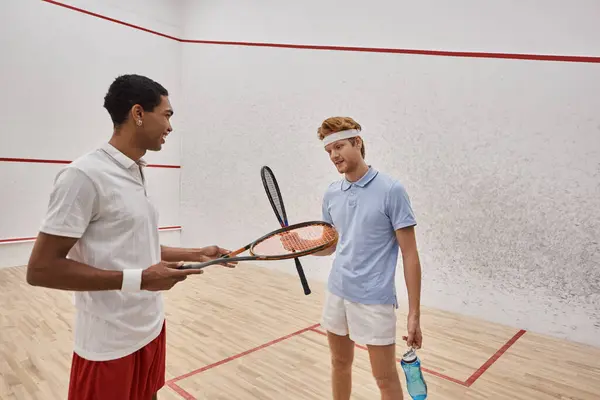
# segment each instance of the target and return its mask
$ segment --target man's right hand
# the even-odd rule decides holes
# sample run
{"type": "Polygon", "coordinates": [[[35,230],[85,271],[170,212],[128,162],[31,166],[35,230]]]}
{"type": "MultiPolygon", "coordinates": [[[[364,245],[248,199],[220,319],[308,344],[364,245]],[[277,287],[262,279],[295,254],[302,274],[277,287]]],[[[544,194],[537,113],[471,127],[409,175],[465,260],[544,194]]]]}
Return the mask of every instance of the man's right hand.
{"type": "Polygon", "coordinates": [[[176,268],[184,263],[182,262],[168,262],[162,261],[154,265],[143,271],[142,273],[141,290],[156,291],[169,290],[177,283],[186,279],[188,275],[197,274],[202,274],[204,271],[200,269],[189,269],[183,270],[176,268]]]}
{"type": "Polygon", "coordinates": [[[292,252],[296,251],[300,249],[302,245],[302,240],[299,235],[295,232],[285,232],[280,235],[280,239],[284,248],[288,251],[292,252]]]}

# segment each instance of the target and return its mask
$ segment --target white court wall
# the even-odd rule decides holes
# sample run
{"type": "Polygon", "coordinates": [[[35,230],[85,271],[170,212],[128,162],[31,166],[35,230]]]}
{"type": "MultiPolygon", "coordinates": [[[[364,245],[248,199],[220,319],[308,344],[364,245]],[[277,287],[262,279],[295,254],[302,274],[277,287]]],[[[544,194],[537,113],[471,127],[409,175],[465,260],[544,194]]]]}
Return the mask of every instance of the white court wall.
{"type": "Polygon", "coordinates": [[[598,20],[600,5],[596,0],[578,0],[571,4],[558,0],[514,0],[494,1],[462,0],[451,2],[432,0],[413,2],[374,0],[367,5],[359,0],[349,0],[342,3],[330,0],[308,0],[293,3],[274,0],[181,0],[184,5],[183,18],[183,35],[185,39],[317,45],[329,45],[440,50],[577,55],[599,55],[598,20]]]}
{"type": "MultiPolygon", "coordinates": [[[[145,74],[163,84],[171,93],[173,106],[178,109],[181,90],[180,74],[181,45],[176,41],[43,1],[33,0],[6,1],[0,14],[0,86],[4,95],[0,98],[0,124],[2,128],[0,154],[0,185],[2,192],[0,215],[0,267],[26,264],[32,245],[31,241],[12,243],[13,239],[35,238],[45,212],[54,177],[63,164],[31,162],[31,159],[71,161],[109,139],[112,132],[110,117],[103,107],[103,98],[111,82],[119,75],[127,73],[145,74]],[[21,162],[7,162],[6,158],[26,159],[21,162]]],[[[69,1],[65,4],[169,34],[179,35],[181,8],[173,8],[174,2],[167,0],[105,1],[69,1]]],[[[159,207],[161,227],[180,226],[179,207],[180,168],[148,168],[149,188],[159,207]]],[[[148,154],[146,158],[151,164],[180,166],[180,137],[177,131],[178,119],[173,117],[174,131],[161,152],[148,154]]],[[[178,244],[180,232],[176,229],[163,232],[161,237],[165,244],[178,244]]]]}
{"type": "MultiPolygon", "coordinates": [[[[183,131],[181,216],[186,223],[182,238],[184,246],[207,241],[235,247],[278,225],[260,182],[259,169],[266,164],[275,169],[291,221],[319,218],[322,195],[329,182],[339,177],[316,140],[316,128],[325,117],[348,114],[364,125],[368,163],[400,179],[409,191],[418,219],[418,239],[423,265],[423,304],[531,330],[600,346],[600,117],[600,63],[575,63],[509,59],[467,58],[188,43],[183,46],[182,77],[183,131]]],[[[307,1],[294,3],[266,1],[188,1],[183,15],[185,39],[196,40],[400,48],[434,50],[600,56],[600,27],[597,23],[600,7],[595,1],[578,1],[576,7],[557,1],[478,1],[402,3],[376,0],[368,11],[364,2],[307,1]]],[[[303,263],[311,281],[327,279],[332,259],[304,258],[303,263]]],[[[295,274],[294,263],[262,264],[295,274]]],[[[401,268],[397,276],[400,300],[406,299],[401,268]]]]}

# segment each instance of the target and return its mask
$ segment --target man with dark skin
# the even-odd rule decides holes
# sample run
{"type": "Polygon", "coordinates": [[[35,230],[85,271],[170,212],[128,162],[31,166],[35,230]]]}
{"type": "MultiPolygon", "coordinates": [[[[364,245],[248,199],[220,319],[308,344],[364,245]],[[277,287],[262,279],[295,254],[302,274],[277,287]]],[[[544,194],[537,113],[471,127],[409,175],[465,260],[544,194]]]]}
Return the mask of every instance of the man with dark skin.
{"type": "Polygon", "coordinates": [[[157,393],[165,383],[166,325],[161,291],[168,290],[192,274],[202,274],[204,270],[181,270],[176,267],[183,261],[205,262],[230,252],[218,246],[198,248],[174,248],[160,245],[158,233],[158,214],[147,191],[143,157],[147,151],[160,151],[172,129],[170,121],[173,112],[166,89],[155,81],[140,75],[123,75],[112,83],[103,101],[114,125],[113,135],[107,143],[76,160],[61,170],[55,180],[47,212],[27,265],[27,281],[30,285],[74,292],[76,311],[73,354],[68,400],[117,399],[140,400],[157,399],[157,393]]]}

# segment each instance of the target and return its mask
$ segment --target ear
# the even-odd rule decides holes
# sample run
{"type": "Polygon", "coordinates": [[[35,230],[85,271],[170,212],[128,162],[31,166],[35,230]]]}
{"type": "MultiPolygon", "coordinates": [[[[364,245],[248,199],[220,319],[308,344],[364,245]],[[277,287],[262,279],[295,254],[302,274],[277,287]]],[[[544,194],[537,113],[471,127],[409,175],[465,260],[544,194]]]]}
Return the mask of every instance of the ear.
{"type": "Polygon", "coordinates": [[[144,113],[144,110],[138,103],[131,108],[131,115],[134,122],[135,123],[137,123],[137,121],[141,121],[143,117],[144,113]]]}

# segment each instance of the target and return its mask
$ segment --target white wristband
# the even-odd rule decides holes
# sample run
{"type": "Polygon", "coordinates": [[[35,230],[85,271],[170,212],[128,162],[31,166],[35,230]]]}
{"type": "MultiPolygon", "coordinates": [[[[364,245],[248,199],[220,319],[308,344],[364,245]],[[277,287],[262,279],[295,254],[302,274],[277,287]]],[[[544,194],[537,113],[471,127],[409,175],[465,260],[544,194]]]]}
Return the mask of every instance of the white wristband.
{"type": "Polygon", "coordinates": [[[120,290],[128,292],[140,291],[141,287],[142,273],[143,269],[124,269],[123,272],[122,286],[120,290]]]}

